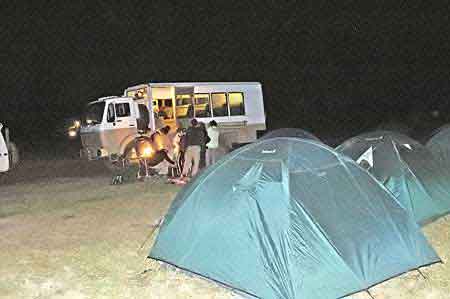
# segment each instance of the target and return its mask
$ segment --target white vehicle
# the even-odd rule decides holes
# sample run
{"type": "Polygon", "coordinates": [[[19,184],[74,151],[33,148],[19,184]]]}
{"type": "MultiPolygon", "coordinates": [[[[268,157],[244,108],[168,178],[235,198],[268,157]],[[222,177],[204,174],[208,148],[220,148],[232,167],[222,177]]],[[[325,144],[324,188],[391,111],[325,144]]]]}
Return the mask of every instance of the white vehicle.
{"type": "Polygon", "coordinates": [[[5,172],[9,170],[15,166],[19,162],[19,157],[17,148],[15,144],[9,140],[9,130],[6,128],[4,128],[2,123],[0,123],[0,172],[5,172]]]}
{"type": "Polygon", "coordinates": [[[80,133],[83,147],[82,152],[90,159],[108,158],[114,161],[123,155],[130,143],[134,141],[139,129],[147,129],[151,132],[156,130],[163,126],[168,125],[173,129],[177,127],[187,127],[190,119],[194,118],[206,124],[212,120],[216,121],[221,132],[220,144],[227,149],[231,149],[233,145],[252,142],[257,138],[257,131],[266,129],[262,89],[261,84],[256,82],[217,82],[211,83],[204,82],[200,83],[153,83],[143,84],[127,88],[122,97],[109,97],[101,98],[89,104],[81,124],[80,133]]]}
{"type": "Polygon", "coordinates": [[[1,131],[2,131],[3,126],[0,122],[0,172],[5,172],[9,170],[9,164],[8,149],[4,138],[1,131]]]}

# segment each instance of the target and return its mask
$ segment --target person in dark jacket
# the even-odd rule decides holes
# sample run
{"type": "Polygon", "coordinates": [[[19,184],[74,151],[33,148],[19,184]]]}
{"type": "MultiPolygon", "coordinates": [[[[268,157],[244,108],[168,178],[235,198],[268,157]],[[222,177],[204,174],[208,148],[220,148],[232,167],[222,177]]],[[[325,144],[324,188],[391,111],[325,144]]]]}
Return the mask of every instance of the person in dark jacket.
{"type": "Polygon", "coordinates": [[[184,165],[182,174],[183,178],[187,178],[189,174],[189,171],[191,171],[191,177],[194,177],[197,173],[199,168],[201,147],[205,144],[205,138],[206,138],[204,129],[200,125],[196,119],[192,119],[191,126],[187,129],[185,139],[186,137],[186,148],[184,165]]]}
{"type": "Polygon", "coordinates": [[[203,139],[204,141],[203,145],[202,143],[201,146],[200,156],[199,167],[200,169],[204,168],[206,165],[206,153],[207,149],[206,145],[209,141],[210,140],[208,136],[206,127],[204,123],[203,122],[199,122],[199,124],[204,133],[205,138],[203,139]]]}

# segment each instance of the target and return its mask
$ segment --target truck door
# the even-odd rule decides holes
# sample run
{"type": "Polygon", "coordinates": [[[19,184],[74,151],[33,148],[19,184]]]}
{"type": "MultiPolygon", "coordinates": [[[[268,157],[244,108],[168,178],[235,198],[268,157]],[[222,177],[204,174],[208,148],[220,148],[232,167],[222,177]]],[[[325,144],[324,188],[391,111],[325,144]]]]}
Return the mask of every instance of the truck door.
{"type": "Polygon", "coordinates": [[[137,132],[137,108],[134,102],[128,98],[122,99],[118,98],[108,102],[106,106],[106,122],[104,122],[102,131],[101,133],[102,149],[105,150],[105,155],[121,154],[121,146],[130,136],[134,136],[137,132]]]}
{"type": "Polygon", "coordinates": [[[115,120],[112,122],[115,129],[128,129],[137,130],[137,119],[136,121],[137,115],[136,108],[133,102],[129,100],[125,99],[122,100],[118,99],[113,102],[114,104],[115,116],[115,120]]]}
{"type": "Polygon", "coordinates": [[[9,162],[8,151],[6,143],[2,134],[2,126],[0,123],[0,172],[4,172],[8,170],[9,168],[9,162]]]}

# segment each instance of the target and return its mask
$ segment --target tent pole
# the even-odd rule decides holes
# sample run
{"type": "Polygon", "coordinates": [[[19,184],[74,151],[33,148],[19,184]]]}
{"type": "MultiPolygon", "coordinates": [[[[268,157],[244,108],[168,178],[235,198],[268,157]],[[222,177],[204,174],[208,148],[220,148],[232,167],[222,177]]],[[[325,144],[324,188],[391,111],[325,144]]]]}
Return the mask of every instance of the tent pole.
{"type": "Polygon", "coordinates": [[[148,273],[146,272],[151,272],[154,270],[150,268],[148,269],[146,269],[139,273],[138,275],[142,275],[148,273]]]}
{"type": "Polygon", "coordinates": [[[370,292],[368,288],[366,291],[368,295],[369,295],[371,299],[375,299],[375,298],[370,292]]]}
{"type": "Polygon", "coordinates": [[[418,273],[426,280],[427,280],[427,278],[419,268],[417,268],[418,273]]]}
{"type": "Polygon", "coordinates": [[[164,218],[161,218],[156,225],[153,225],[153,229],[151,230],[149,234],[142,243],[138,251],[139,252],[147,242],[153,235],[156,229],[161,226],[162,223],[164,218]]]}

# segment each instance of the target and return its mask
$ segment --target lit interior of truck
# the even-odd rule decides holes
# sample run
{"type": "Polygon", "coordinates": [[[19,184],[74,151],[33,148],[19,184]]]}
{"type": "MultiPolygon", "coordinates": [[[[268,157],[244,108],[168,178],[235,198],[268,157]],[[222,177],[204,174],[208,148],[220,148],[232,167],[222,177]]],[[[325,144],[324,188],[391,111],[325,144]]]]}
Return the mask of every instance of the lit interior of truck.
{"type": "MultiPolygon", "coordinates": [[[[222,92],[200,93],[194,93],[194,87],[189,87],[159,86],[157,87],[151,87],[151,92],[153,111],[158,118],[166,125],[173,125],[178,118],[180,120],[194,118],[226,117],[235,116],[241,116],[245,115],[244,102],[244,94],[241,92],[222,92]]],[[[147,87],[127,91],[127,95],[140,99],[148,97],[147,87]]]]}

